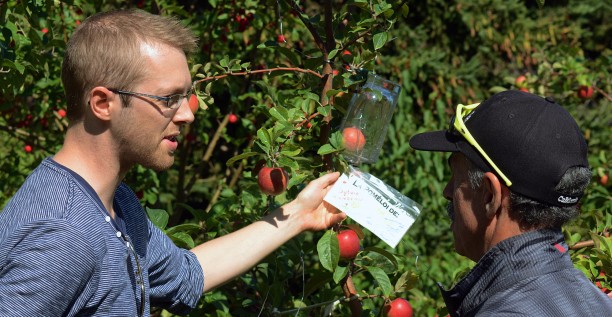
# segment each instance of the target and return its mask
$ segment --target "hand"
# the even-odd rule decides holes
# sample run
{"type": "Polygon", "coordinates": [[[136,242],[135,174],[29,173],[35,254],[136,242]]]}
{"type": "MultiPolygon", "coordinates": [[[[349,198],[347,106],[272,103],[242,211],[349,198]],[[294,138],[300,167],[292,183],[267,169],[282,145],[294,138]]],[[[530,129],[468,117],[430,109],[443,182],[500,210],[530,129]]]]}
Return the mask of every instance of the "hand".
{"type": "Polygon", "coordinates": [[[310,182],[300,193],[294,201],[290,203],[296,212],[303,230],[323,230],[345,219],[347,214],[341,212],[332,205],[322,200],[323,199],[339,177],[341,173],[335,172],[323,176],[310,182]]]}

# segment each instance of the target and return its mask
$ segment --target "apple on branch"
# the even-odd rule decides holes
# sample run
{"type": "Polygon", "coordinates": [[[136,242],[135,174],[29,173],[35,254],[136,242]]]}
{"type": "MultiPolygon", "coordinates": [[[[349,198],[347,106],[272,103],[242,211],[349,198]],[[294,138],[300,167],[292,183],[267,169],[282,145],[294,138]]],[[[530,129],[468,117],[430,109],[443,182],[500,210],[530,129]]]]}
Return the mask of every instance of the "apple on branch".
{"type": "Polygon", "coordinates": [[[196,95],[194,94],[192,94],[189,99],[189,106],[193,114],[194,113],[199,109],[199,102],[196,95]]]}
{"type": "Polygon", "coordinates": [[[283,168],[279,167],[272,167],[264,166],[259,170],[258,175],[258,184],[259,188],[264,194],[274,196],[278,195],[282,193],[286,190],[289,177],[287,172],[283,168]]]}
{"type": "Polygon", "coordinates": [[[593,93],[593,86],[581,85],[578,90],[578,97],[584,100],[589,99],[592,97],[593,93]]]}
{"type": "Polygon", "coordinates": [[[360,250],[360,241],[359,237],[356,232],[350,229],[346,229],[339,232],[337,236],[338,242],[339,243],[340,257],[343,260],[351,260],[355,258],[360,250]]]}
{"type": "Polygon", "coordinates": [[[406,299],[400,298],[396,298],[384,307],[385,316],[390,317],[413,317],[413,309],[410,303],[406,299]]]}
{"type": "Polygon", "coordinates": [[[346,127],[342,132],[344,145],[347,150],[353,152],[358,152],[362,150],[366,143],[366,139],[362,131],[357,127],[346,127]]]}

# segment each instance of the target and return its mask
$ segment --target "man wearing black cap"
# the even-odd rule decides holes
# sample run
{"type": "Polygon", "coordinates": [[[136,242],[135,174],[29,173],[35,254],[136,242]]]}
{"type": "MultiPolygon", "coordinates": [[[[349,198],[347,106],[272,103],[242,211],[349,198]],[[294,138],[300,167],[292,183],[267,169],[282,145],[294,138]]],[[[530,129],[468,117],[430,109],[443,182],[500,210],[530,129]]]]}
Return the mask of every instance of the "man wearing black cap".
{"type": "Polygon", "coordinates": [[[573,266],[560,227],[578,214],[578,203],[591,177],[587,159],[587,145],[582,133],[571,115],[551,98],[545,98],[519,91],[504,91],[479,104],[458,106],[447,130],[424,133],[413,136],[409,144],[417,150],[451,152],[449,160],[452,176],[444,190],[444,196],[449,200],[448,211],[457,252],[478,263],[452,290],[441,290],[451,316],[612,316],[612,301],[573,266]]]}

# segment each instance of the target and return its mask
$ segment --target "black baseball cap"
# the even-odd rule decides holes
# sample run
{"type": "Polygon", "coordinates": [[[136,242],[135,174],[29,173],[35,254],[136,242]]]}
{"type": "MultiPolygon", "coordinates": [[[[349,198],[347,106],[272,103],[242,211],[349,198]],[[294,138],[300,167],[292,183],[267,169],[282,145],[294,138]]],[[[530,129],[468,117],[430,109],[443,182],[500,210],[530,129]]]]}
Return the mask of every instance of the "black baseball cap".
{"type": "MultiPolygon", "coordinates": [[[[577,204],[582,195],[569,195],[556,191],[555,188],[568,168],[579,166],[588,168],[587,151],[587,144],[577,124],[570,114],[550,97],[545,98],[529,93],[516,90],[508,90],[496,94],[480,104],[464,119],[466,128],[484,151],[513,184],[508,188],[514,192],[548,205],[561,206],[571,206],[577,204]]],[[[461,152],[477,166],[486,172],[492,172],[502,179],[477,150],[463,136],[447,131],[427,132],[415,135],[409,141],[410,146],[417,150],[451,152],[461,152]]]]}

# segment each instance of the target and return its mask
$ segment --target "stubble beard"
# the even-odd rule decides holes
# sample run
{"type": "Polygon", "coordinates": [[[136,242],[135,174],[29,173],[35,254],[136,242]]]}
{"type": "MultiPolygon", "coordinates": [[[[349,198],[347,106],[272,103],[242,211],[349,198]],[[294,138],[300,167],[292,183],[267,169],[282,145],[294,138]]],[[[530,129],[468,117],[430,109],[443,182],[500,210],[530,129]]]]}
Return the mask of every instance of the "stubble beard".
{"type": "Polygon", "coordinates": [[[169,152],[162,148],[161,142],[158,142],[155,147],[147,145],[146,142],[137,142],[129,141],[124,139],[122,143],[123,145],[124,161],[130,166],[140,165],[146,168],[152,169],[156,172],[160,172],[165,171],[172,167],[174,160],[174,152],[169,152]]]}

